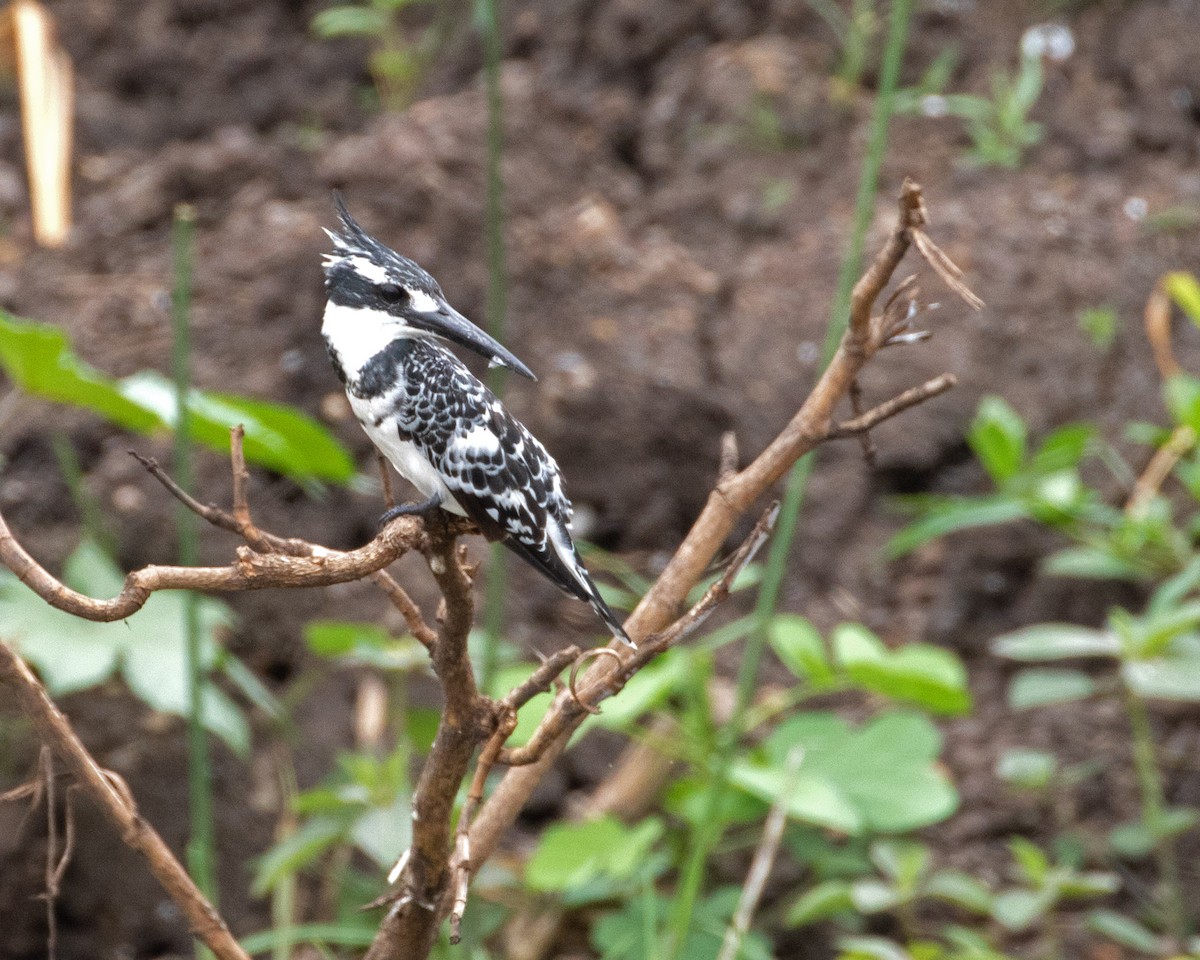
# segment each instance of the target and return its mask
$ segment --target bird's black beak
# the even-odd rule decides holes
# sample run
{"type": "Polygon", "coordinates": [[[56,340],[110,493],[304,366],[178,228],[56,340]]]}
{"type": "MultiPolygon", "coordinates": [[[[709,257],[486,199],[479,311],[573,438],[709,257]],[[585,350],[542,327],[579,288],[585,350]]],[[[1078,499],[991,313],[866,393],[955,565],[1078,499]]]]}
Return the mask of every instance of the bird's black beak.
{"type": "Polygon", "coordinates": [[[443,301],[435,312],[414,312],[412,319],[418,325],[426,328],[435,334],[469,349],[489,360],[489,365],[506,367],[533,381],[538,379],[523,362],[496,340],[443,301]]]}

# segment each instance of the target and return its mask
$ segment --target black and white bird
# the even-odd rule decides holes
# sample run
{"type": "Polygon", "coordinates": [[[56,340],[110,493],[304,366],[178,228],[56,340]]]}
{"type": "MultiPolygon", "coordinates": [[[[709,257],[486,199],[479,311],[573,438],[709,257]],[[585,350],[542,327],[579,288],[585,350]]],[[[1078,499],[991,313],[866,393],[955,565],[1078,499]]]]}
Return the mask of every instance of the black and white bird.
{"type": "Polygon", "coordinates": [[[499,540],[570,596],[587,601],[617,638],[633,646],[619,621],[600,595],[573,542],[570,530],[571,510],[556,462],[539,442],[444,344],[453,342],[534,380],[530,369],[502,345],[451,307],[436,280],[418,265],[369,236],[350,215],[339,195],[334,197],[342,231],[327,231],[335,250],[324,257],[327,296],[322,331],[333,365],[346,390],[353,412],[376,447],[427,500],[394,508],[384,515],[385,521],[405,513],[420,513],[437,507],[473,520],[488,539],[499,540]]]}

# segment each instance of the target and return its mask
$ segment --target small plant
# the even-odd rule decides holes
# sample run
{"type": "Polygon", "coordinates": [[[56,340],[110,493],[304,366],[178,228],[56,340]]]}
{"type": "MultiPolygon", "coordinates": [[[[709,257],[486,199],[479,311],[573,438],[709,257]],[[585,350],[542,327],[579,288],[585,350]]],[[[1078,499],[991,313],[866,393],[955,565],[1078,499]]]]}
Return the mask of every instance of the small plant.
{"type": "Polygon", "coordinates": [[[841,48],[841,60],[834,78],[833,99],[843,101],[849,101],[859,89],[866,66],[871,42],[879,28],[880,18],[876,8],[876,0],[851,0],[849,11],[845,11],[833,0],[808,0],[809,6],[826,24],[834,34],[841,48]]]}
{"type": "Polygon", "coordinates": [[[960,93],[946,94],[940,92],[953,67],[953,60],[938,59],[917,89],[906,91],[900,107],[911,112],[921,112],[930,117],[953,116],[964,121],[973,145],[967,158],[978,166],[1018,167],[1026,150],[1040,142],[1044,132],[1041,125],[1028,117],[1042,92],[1044,81],[1044,60],[1063,60],[1073,51],[1073,40],[1066,28],[1044,25],[1030,28],[1022,38],[1019,61],[1015,72],[999,70],[992,74],[990,96],[960,93]]]}
{"type": "MultiPolygon", "coordinates": [[[[403,23],[404,15],[409,8],[429,5],[430,0],[360,0],[354,3],[334,6],[319,12],[312,20],[312,29],[320,38],[358,37],[367,39],[371,43],[368,65],[380,104],[385,110],[402,110],[411,103],[422,75],[442,41],[445,25],[442,18],[438,17],[420,32],[416,40],[412,39],[413,30],[403,23]]],[[[452,4],[445,0],[440,6],[446,8],[452,4]]]]}

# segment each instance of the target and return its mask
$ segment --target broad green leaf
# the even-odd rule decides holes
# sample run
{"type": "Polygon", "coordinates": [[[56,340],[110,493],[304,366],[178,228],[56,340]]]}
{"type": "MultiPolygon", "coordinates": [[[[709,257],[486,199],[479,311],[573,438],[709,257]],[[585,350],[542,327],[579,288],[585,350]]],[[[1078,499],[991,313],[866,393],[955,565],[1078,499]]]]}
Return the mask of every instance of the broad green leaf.
{"type": "Polygon", "coordinates": [[[1014,660],[1032,662],[1091,657],[1115,657],[1120,655],[1121,649],[1119,641],[1111,632],[1064,623],[1046,623],[1023,628],[1001,636],[992,641],[991,647],[994,654],[1014,660]]]}
{"type": "Polygon", "coordinates": [[[1149,660],[1127,661],[1122,664],[1122,675],[1128,687],[1142,698],[1200,702],[1200,658],[1190,657],[1171,657],[1149,660]]]}
{"type": "MultiPolygon", "coordinates": [[[[24,658],[36,667],[51,694],[60,695],[93,686],[119,674],[138,697],[158,711],[184,716],[189,712],[185,627],[186,591],[154,592],[142,609],[124,621],[104,624],[85,621],[53,608],[6,571],[0,573],[0,621],[24,658]]],[[[68,586],[95,597],[117,593],[123,581],[121,573],[98,547],[85,539],[64,565],[64,579],[68,586]]],[[[221,692],[210,688],[204,698],[203,717],[206,727],[227,741],[230,748],[243,755],[248,751],[249,732],[241,713],[221,692]]],[[[215,668],[220,650],[215,637],[231,625],[233,616],[225,605],[208,597],[197,598],[201,638],[200,661],[205,671],[215,668]]]]}
{"type": "Polygon", "coordinates": [[[926,717],[910,712],[887,712],[854,729],[833,713],[823,711],[800,714],[780,724],[764,742],[764,760],[744,759],[735,766],[734,782],[771,803],[783,788],[786,759],[796,745],[806,749],[799,779],[809,787],[808,800],[822,802],[817,809],[794,814],[809,822],[852,832],[864,829],[879,832],[902,832],[940,821],[951,814],[957,806],[958,796],[936,763],[941,744],[940,734],[926,717]],[[751,784],[746,776],[748,770],[756,771],[759,779],[751,784]],[[813,789],[821,783],[825,788],[824,800],[813,789]]]}
{"type": "MultiPolygon", "coordinates": [[[[345,483],[355,475],[355,466],[347,451],[317,422],[290,407],[225,394],[194,390],[188,393],[192,435],[197,442],[220,451],[228,450],[230,430],[239,423],[245,426],[244,449],[247,460],[278,472],[303,479],[308,478],[345,483]]],[[[175,386],[172,381],[153,371],[143,371],[119,381],[118,388],[122,395],[157,413],[162,422],[173,429],[178,421],[175,386]]]]}
{"type": "Polygon", "coordinates": [[[0,365],[16,384],[26,391],[54,401],[92,410],[119,426],[139,432],[148,432],[162,425],[154,413],[123,397],[112,381],[78,358],[71,350],[66,336],[58,327],[20,320],[0,310],[0,365]]]}
{"type": "Polygon", "coordinates": [[[1058,769],[1057,759],[1049,752],[1019,748],[1012,748],[1003,752],[996,764],[996,773],[1002,779],[1016,787],[1027,790],[1044,790],[1050,786],[1058,769]]]}
{"type": "MultiPolygon", "coordinates": [[[[75,356],[65,334],[55,326],[22,320],[0,310],[0,367],[25,391],[53,401],[87,409],[124,428],[143,433],[170,430],[178,420],[174,382],[152,371],[144,371],[116,382],[75,356]]],[[[346,484],[355,474],[355,466],[347,451],[316,421],[290,407],[227,394],[195,390],[188,394],[195,440],[225,454],[229,449],[229,430],[240,422],[246,426],[244,450],[249,461],[302,480],[322,480],[346,484]]]]}
{"type": "Polygon", "coordinates": [[[596,725],[609,729],[624,729],[649,711],[657,707],[678,690],[702,678],[697,671],[698,658],[691,650],[676,648],[661,656],[631,677],[619,694],[603,702],[599,716],[590,717],[580,730],[585,731],[596,725]]]}
{"type": "Polygon", "coordinates": [[[802,927],[841,914],[854,910],[854,902],[851,896],[849,881],[835,879],[822,882],[805,892],[789,909],[786,915],[785,924],[790,927],[802,927]]]}
{"type": "Polygon", "coordinates": [[[412,843],[412,813],[411,796],[405,791],[397,794],[389,806],[370,806],[353,822],[349,834],[355,845],[374,861],[377,866],[384,870],[389,869],[412,843]]]}
{"type": "Polygon", "coordinates": [[[860,833],[864,826],[856,806],[826,777],[802,773],[793,777],[781,766],[756,765],[746,761],[737,761],[731,770],[730,781],[736,786],[770,804],[774,804],[787,789],[784,805],[787,814],[795,819],[849,834],[860,833]]]}
{"type": "Polygon", "coordinates": [[[771,620],[768,634],[770,645],[786,668],[798,678],[808,680],[815,689],[828,689],[836,684],[836,676],[828,658],[824,641],[820,634],[806,618],[792,614],[779,614],[771,620]]]}
{"type": "Polygon", "coordinates": [[[1027,439],[1027,429],[1024,421],[1009,404],[998,396],[985,396],[982,401],[968,432],[968,442],[990,476],[1000,486],[1017,474],[1024,463],[1027,439]]]}
{"type": "Polygon", "coordinates": [[[662,834],[662,823],[656,819],[649,819],[632,828],[613,817],[607,815],[596,819],[577,823],[559,823],[548,827],[526,868],[525,881],[529,889],[547,892],[564,891],[582,886],[603,873],[619,878],[632,876],[662,834]]]}
{"type": "Polygon", "coordinates": [[[274,845],[258,862],[251,890],[257,896],[263,896],[270,892],[280,880],[312,865],[323,852],[343,838],[347,825],[343,818],[329,817],[317,817],[306,822],[293,833],[274,845]]]}
{"type": "Polygon", "coordinates": [[[1126,948],[1155,956],[1164,954],[1165,946],[1162,939],[1135,919],[1108,909],[1098,909],[1090,912],[1086,918],[1085,922],[1088,929],[1126,948]]]}
{"type": "Polygon", "coordinates": [[[892,559],[905,555],[926,542],[962,529],[1003,524],[1028,517],[1028,510],[1022,498],[1002,494],[977,497],[923,497],[918,500],[909,499],[901,504],[920,505],[920,517],[904,528],[891,539],[885,548],[887,556],[892,559]]]}
{"type": "Polygon", "coordinates": [[[1079,671],[1067,669],[1033,668],[1019,671],[1011,681],[1008,690],[1008,703],[1015,710],[1023,710],[1045,705],[1075,701],[1092,696],[1096,691],[1096,682],[1089,676],[1079,671]]]}
{"type": "Polygon", "coordinates": [[[1200,326],[1200,283],[1193,274],[1181,271],[1177,271],[1166,274],[1162,281],[1167,294],[1195,325],[1200,326]]]}
{"type": "Polygon", "coordinates": [[[869,629],[857,624],[842,624],[835,629],[832,636],[834,655],[849,678],[859,686],[895,699],[912,702],[938,713],[953,714],[966,712],[970,708],[971,700],[966,683],[966,674],[960,660],[950,651],[924,644],[911,644],[891,651],[869,629]]]}

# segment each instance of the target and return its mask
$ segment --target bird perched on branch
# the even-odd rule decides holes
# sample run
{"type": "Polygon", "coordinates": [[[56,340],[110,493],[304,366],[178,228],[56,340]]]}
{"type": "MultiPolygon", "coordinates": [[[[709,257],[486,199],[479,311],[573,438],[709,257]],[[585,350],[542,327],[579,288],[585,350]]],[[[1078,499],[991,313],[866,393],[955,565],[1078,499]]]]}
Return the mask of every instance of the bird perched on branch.
{"type": "Polygon", "coordinates": [[[451,307],[437,282],[420,266],[369,236],[349,214],[339,194],[334,196],[342,231],[328,232],[335,250],[324,257],[327,296],[322,332],[333,364],[345,387],[353,411],[372,442],[427,500],[388,509],[381,522],[438,508],[472,519],[488,539],[499,540],[563,591],[590,604],[614,635],[633,647],[625,631],[599,593],[570,537],[571,510],[556,463],[537,439],[505,409],[502,403],[444,344],[455,343],[534,380],[530,369],[506,348],[451,307]]]}

